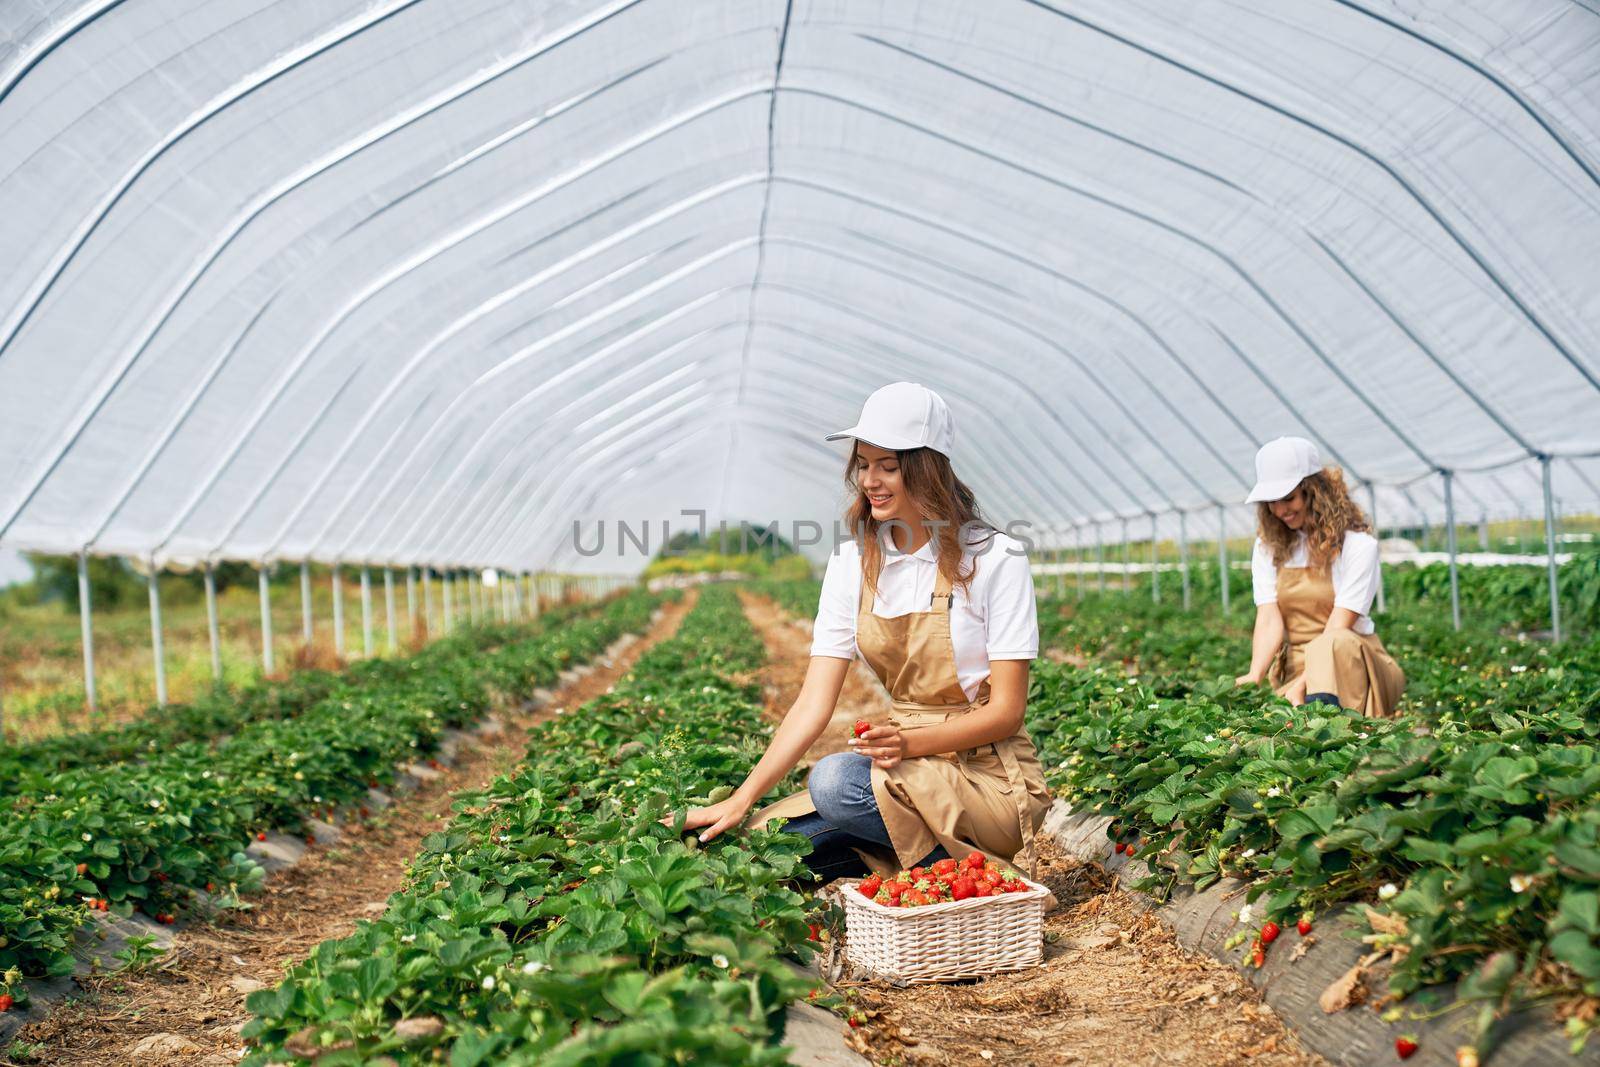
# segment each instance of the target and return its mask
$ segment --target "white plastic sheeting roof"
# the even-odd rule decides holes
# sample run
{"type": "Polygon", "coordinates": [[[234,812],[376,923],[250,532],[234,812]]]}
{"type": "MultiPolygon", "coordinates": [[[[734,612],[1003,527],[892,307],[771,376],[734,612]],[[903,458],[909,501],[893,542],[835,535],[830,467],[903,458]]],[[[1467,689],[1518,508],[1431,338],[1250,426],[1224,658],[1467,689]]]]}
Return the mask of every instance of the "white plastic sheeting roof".
{"type": "MultiPolygon", "coordinates": [[[[1188,510],[1190,536],[1215,534],[1218,506],[1243,499],[1255,446],[1280,432],[1309,434],[1357,480],[1376,484],[1386,523],[1442,514],[1440,470],[1452,470],[1461,519],[1541,512],[1540,455],[1568,507],[1600,495],[1600,10],[1586,0],[1267,0],[1173,4],[1147,0],[540,2],[501,0],[6,0],[0,17],[0,543],[179,560],[242,558],[619,569],[572,551],[572,522],[638,520],[835,518],[844,450],[820,441],[887,380],[917,379],[943,392],[957,415],[958,466],[996,520],[1028,520],[1068,545],[1089,519],[1139,538],[1188,510]]],[[[1249,509],[1229,508],[1234,533],[1249,529],[1249,509]]]]}

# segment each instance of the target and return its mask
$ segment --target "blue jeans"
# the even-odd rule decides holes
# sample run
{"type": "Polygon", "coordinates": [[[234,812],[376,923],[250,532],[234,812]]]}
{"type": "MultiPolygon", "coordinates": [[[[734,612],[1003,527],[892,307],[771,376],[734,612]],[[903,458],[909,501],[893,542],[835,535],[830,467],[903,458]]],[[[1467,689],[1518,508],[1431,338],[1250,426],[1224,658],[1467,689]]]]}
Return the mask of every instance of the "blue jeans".
{"type": "MultiPolygon", "coordinates": [[[[824,884],[838,878],[868,874],[868,869],[852,847],[893,845],[871,788],[871,759],[855,752],[840,752],[823,757],[812,769],[807,784],[816,812],[786,820],[784,831],[806,835],[812,842],[814,851],[803,859],[807,866],[824,884]]],[[[926,866],[949,855],[942,846],[938,846],[917,864],[926,866]]]]}

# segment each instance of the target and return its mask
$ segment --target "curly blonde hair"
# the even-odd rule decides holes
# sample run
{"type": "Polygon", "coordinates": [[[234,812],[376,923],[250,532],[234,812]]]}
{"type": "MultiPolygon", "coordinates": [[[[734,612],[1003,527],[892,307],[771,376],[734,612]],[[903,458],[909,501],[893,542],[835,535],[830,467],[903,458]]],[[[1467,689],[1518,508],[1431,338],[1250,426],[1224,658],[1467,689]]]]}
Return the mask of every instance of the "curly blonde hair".
{"type": "MultiPolygon", "coordinates": [[[[1326,568],[1339,554],[1348,531],[1368,532],[1372,529],[1368,518],[1350,496],[1341,469],[1327,466],[1322,471],[1308,476],[1299,483],[1296,491],[1303,493],[1307,519],[1303,526],[1307,539],[1309,561],[1314,568],[1326,568]]],[[[1268,501],[1257,504],[1259,536],[1271,552],[1275,566],[1283,566],[1292,555],[1297,535],[1272,513],[1268,501]]]]}

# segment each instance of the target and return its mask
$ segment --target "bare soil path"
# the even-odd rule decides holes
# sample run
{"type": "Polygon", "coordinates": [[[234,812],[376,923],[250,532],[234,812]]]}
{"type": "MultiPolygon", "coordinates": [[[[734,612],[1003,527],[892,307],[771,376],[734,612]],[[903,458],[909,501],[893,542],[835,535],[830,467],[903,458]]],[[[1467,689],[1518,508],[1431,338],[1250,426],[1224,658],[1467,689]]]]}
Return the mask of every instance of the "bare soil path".
{"type": "MultiPolygon", "coordinates": [[[[1040,880],[1052,890],[1061,905],[1046,917],[1045,963],[1037,969],[980,981],[895,988],[883,983],[842,982],[868,1016],[867,1024],[848,1034],[852,1044],[876,1063],[890,1065],[998,1064],[1017,1067],[1127,1065],[1327,1067],[1326,1060],[1304,1051],[1254,989],[1234,969],[1184,951],[1161,921],[1144,911],[1097,866],[1079,863],[1046,840],[1041,847],[1040,880]]],[[[761,676],[767,690],[769,714],[780,720],[798,692],[809,657],[809,638],[771,600],[746,595],[746,609],[766,643],[769,657],[761,676]]],[[[841,749],[855,719],[883,706],[882,687],[864,670],[854,670],[827,732],[810,753],[812,758],[841,749]]]]}
{"type": "Polygon", "coordinates": [[[249,899],[255,910],[181,931],[174,947],[153,969],[92,980],[84,998],[61,1006],[45,1020],[25,1028],[0,1064],[44,1064],[77,1067],[130,1064],[236,1064],[241,1044],[236,1032],[249,1019],[243,1003],[249,991],[277,983],[286,965],[305,957],[321,941],[350,934],[357,920],[382,913],[386,899],[401,887],[407,867],[424,837],[450,818],[454,794],[481,787],[514,765],[526,750],[524,731],[532,725],[604,693],[650,647],[673,634],[696,597],[692,591],[676,604],[670,604],[649,631],[608,663],[597,660],[591,673],[555,689],[552,700],[532,713],[500,712],[507,728],[481,745],[463,748],[456,764],[367,822],[344,827],[345,839],[337,848],[312,847],[298,864],[269,878],[264,893],[249,899]]]}

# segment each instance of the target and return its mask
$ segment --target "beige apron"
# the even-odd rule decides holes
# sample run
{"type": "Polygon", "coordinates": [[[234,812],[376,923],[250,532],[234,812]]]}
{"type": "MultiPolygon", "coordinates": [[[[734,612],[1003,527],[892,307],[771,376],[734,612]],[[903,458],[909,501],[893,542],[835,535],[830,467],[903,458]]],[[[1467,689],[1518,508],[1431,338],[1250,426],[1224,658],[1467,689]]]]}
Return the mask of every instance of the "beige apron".
{"type": "MultiPolygon", "coordinates": [[[[1001,741],[958,752],[906,759],[888,771],[874,764],[871,771],[872,790],[894,848],[875,846],[854,849],[871,870],[886,877],[914,865],[940,844],[955,858],[976,850],[1019,863],[1031,877],[1035,871],[1034,836],[1051,802],[1037,755],[1024,727],[1001,741]]],[[[861,655],[887,689],[893,703],[889,722],[905,730],[934,725],[986,703],[990,695],[986,679],[974,700],[967,699],[958,678],[950,629],[951,582],[942,572],[938,576],[930,610],[885,619],[872,612],[863,574],[857,614],[857,642],[861,655]]],[[[754,828],[774,818],[791,818],[815,812],[808,791],[800,791],[761,809],[749,821],[754,828]]]]}
{"type": "Polygon", "coordinates": [[[1279,567],[1277,581],[1277,602],[1285,624],[1285,643],[1269,672],[1269,680],[1280,696],[1286,692],[1289,682],[1305,671],[1307,694],[1330,693],[1338,695],[1341,705],[1371,717],[1391,717],[1407,680],[1376,634],[1363,635],[1347,629],[1323,632],[1334,607],[1335,593],[1328,569],[1279,567]]]}

